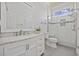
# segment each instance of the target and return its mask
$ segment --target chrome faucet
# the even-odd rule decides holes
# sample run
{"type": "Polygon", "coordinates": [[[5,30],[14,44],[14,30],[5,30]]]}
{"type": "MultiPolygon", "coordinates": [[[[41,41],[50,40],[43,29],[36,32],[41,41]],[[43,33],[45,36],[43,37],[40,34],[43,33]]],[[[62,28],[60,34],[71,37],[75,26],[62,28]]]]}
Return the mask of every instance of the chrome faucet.
{"type": "Polygon", "coordinates": [[[24,31],[20,30],[19,33],[19,35],[22,35],[22,32],[24,31]]]}
{"type": "Polygon", "coordinates": [[[17,32],[16,31],[16,36],[22,35],[23,31],[21,30],[17,32]]]}

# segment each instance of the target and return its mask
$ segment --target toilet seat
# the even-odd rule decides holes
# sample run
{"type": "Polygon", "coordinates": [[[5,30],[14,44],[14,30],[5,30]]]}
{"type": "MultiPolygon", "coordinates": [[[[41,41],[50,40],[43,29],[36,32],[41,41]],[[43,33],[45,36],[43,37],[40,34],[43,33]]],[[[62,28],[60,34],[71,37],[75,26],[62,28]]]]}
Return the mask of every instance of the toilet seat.
{"type": "Polygon", "coordinates": [[[47,38],[46,43],[47,45],[53,48],[57,48],[57,39],[55,35],[53,34],[51,34],[47,33],[46,36],[46,40],[47,38]]]}
{"type": "Polygon", "coordinates": [[[49,38],[46,40],[53,42],[57,42],[57,39],[55,38],[49,38]]]}

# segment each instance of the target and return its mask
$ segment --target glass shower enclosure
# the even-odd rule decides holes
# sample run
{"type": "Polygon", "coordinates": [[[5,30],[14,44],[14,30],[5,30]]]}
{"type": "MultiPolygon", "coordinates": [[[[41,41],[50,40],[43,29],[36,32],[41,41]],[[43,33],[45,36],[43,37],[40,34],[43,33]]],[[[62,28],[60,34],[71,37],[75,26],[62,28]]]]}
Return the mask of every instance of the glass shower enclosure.
{"type": "MultiPolygon", "coordinates": [[[[77,25],[78,21],[77,23],[78,18],[77,13],[79,13],[79,7],[78,9],[79,4],[78,6],[79,3],[75,2],[63,2],[63,3],[53,8],[54,7],[50,8],[50,15],[47,15],[52,18],[48,18],[47,29],[49,30],[47,30],[49,34],[53,34],[58,40],[58,44],[59,44],[70,47],[75,48],[79,47],[78,46],[78,42],[79,40],[77,38],[77,34],[78,36],[77,31],[77,25]]],[[[76,49],[75,50],[76,52],[76,49]]]]}

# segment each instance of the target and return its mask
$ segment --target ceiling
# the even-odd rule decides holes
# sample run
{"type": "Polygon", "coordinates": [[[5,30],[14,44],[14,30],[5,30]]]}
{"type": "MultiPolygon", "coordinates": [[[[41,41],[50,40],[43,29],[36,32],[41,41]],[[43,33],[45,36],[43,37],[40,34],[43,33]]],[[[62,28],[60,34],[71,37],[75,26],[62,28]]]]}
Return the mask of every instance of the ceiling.
{"type": "Polygon", "coordinates": [[[52,8],[64,3],[66,2],[50,2],[50,7],[52,8]]]}

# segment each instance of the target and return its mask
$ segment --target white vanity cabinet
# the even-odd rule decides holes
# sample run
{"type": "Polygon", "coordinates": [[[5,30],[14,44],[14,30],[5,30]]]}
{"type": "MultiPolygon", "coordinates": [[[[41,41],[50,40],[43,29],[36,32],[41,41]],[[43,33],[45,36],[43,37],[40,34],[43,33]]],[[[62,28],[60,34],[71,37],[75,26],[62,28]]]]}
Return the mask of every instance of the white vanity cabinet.
{"type": "Polygon", "coordinates": [[[27,53],[26,49],[26,45],[27,47],[26,43],[28,42],[24,41],[20,41],[20,42],[11,43],[4,46],[4,56],[17,56],[26,55],[27,54],[26,51],[27,53]]]}
{"type": "MultiPolygon", "coordinates": [[[[9,42],[6,44],[6,43],[1,46],[0,47],[0,57],[1,55],[6,56],[40,56],[43,52],[44,54],[44,48],[45,50],[44,45],[44,35],[42,34],[39,35],[35,34],[37,36],[34,36],[27,38],[27,35],[26,37],[24,36],[23,36],[19,38],[17,38],[21,40],[9,42]],[[20,39],[22,38],[22,40],[20,39]],[[24,37],[25,37],[25,38],[24,39],[24,37]]],[[[10,37],[10,39],[11,39],[11,38],[10,37]]],[[[13,40],[13,39],[12,38],[12,40],[13,40]]],[[[16,39],[16,40],[17,40],[18,39],[16,39]]]]}

